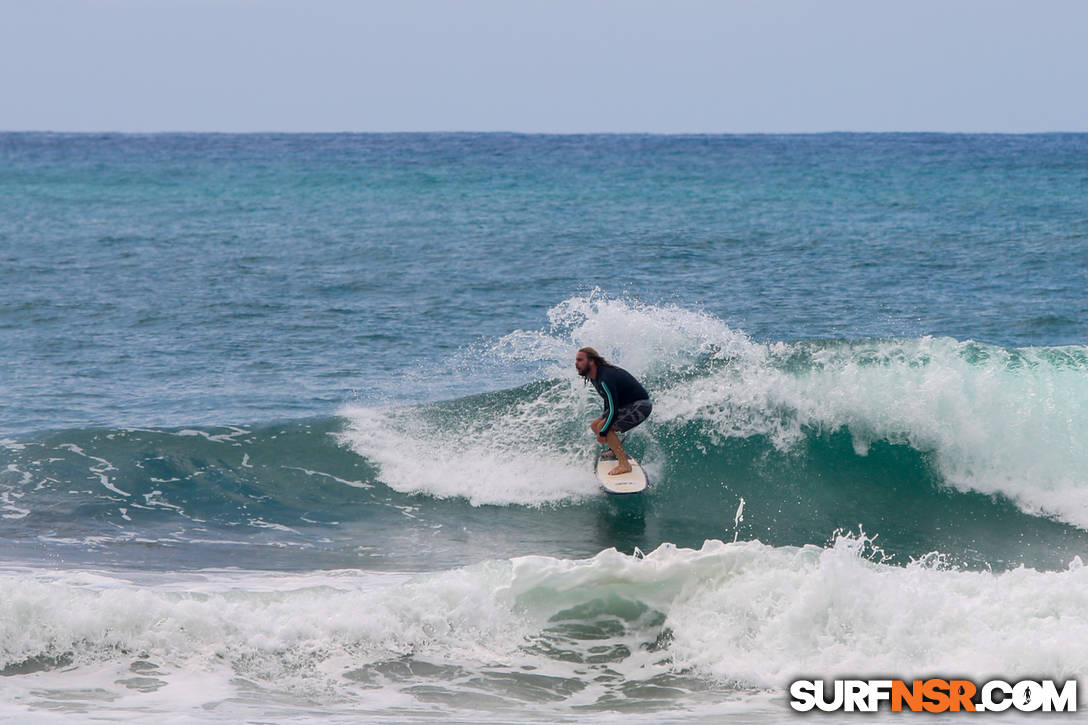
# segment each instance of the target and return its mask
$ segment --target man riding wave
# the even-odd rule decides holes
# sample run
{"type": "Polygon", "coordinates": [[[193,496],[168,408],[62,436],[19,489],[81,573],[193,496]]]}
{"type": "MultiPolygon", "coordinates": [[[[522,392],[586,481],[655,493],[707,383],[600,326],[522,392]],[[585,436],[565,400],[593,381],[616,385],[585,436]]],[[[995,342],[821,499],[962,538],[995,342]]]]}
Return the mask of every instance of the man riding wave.
{"type": "Polygon", "coordinates": [[[593,347],[583,347],[577,353],[575,363],[579,375],[591,382],[604,401],[604,410],[601,416],[592,421],[591,428],[596,435],[598,442],[607,444],[617,461],[616,467],[609,471],[609,475],[618,475],[630,472],[632,468],[617,432],[628,431],[643,422],[652,410],[652,404],[645,388],[627,371],[609,363],[593,347]]]}

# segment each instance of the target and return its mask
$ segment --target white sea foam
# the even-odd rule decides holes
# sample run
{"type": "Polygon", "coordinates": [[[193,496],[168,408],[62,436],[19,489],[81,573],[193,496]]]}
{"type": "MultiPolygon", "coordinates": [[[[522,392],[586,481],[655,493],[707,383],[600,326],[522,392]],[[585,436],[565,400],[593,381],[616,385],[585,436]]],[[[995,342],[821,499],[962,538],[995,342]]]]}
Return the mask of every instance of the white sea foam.
{"type": "Polygon", "coordinates": [[[595,492],[596,487],[588,468],[585,446],[579,448],[573,439],[567,445],[555,445],[556,431],[569,426],[578,411],[572,397],[554,388],[535,398],[514,403],[507,409],[490,414],[467,417],[454,425],[428,417],[426,409],[386,409],[350,408],[343,411],[350,423],[340,438],[380,467],[382,481],[398,491],[409,493],[422,492],[439,497],[464,497],[474,504],[535,504],[580,498],[595,492]]]}
{"type": "Polygon", "coordinates": [[[116,487],[107,472],[117,470],[115,466],[104,458],[88,455],[80,446],[70,443],[66,443],[58,446],[58,448],[66,449],[91,460],[98,464],[97,467],[93,466],[89,469],[99,480],[103,487],[116,494],[126,496],[130,496],[131,494],[116,487]]]}
{"type": "Polygon", "coordinates": [[[415,577],[350,571],[299,575],[212,571],[185,575],[21,570],[0,574],[0,667],[45,663],[36,673],[9,674],[6,712],[48,705],[47,692],[64,690],[93,711],[119,699],[128,707],[196,713],[262,690],[292,697],[316,707],[346,702],[365,712],[428,706],[428,692],[446,692],[442,702],[480,707],[481,686],[503,701],[536,714],[568,717],[584,706],[624,709],[619,699],[633,686],[665,676],[707,683],[699,690],[728,710],[749,695],[759,702],[779,701],[789,681],[797,677],[957,675],[973,679],[1072,678],[1088,670],[1088,569],[1075,560],[1066,571],[1042,572],[1022,568],[998,574],[944,569],[929,560],[897,568],[865,558],[872,542],[847,535],[826,549],[712,541],[695,551],[666,544],[642,558],[608,550],[583,561],[530,556],[415,577]],[[143,668],[158,682],[153,691],[131,693],[123,675],[143,668]],[[384,662],[393,670],[367,669],[384,662]],[[581,643],[577,632],[592,631],[581,643]]]}
{"type": "Polygon", "coordinates": [[[25,494],[26,487],[32,479],[31,474],[18,468],[17,464],[8,464],[0,474],[0,480],[9,485],[0,490],[0,517],[7,519],[19,519],[24,518],[31,513],[29,509],[20,507],[17,503],[25,494]]]}

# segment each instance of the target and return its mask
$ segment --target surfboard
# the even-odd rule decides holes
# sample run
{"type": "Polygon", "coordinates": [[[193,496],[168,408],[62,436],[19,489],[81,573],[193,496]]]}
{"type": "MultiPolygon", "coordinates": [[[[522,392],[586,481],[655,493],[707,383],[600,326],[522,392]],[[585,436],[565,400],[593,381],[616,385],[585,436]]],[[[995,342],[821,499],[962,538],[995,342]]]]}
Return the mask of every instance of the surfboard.
{"type": "Polygon", "coordinates": [[[610,494],[630,494],[642,492],[647,487],[647,479],[644,471],[636,459],[627,456],[632,468],[631,472],[614,476],[607,473],[616,466],[616,460],[612,458],[598,458],[595,468],[597,478],[602,488],[610,494]]]}

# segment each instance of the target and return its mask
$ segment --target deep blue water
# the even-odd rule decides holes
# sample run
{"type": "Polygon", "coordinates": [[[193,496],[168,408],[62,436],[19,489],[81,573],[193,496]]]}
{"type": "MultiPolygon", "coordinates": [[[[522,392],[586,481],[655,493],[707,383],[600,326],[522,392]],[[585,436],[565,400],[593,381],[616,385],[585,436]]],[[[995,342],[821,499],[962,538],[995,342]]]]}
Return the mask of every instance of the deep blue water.
{"type": "Polygon", "coordinates": [[[189,702],[194,719],[267,718],[266,695],[299,722],[367,714],[376,719],[549,720],[620,712],[714,721],[742,693],[769,722],[783,714],[760,695],[775,692],[792,666],[822,672],[930,668],[925,672],[1039,674],[1059,661],[1072,673],[1088,666],[1069,631],[1088,633],[1088,584],[1079,565],[1088,545],[1088,135],[529,136],[506,134],[278,135],[77,135],[0,133],[0,565],[1,675],[20,690],[8,715],[49,710],[138,718],[189,702]],[[574,350],[589,343],[637,375],[652,392],[655,415],[626,439],[653,478],[647,495],[619,500],[600,495],[588,470],[596,450],[586,428],[600,404],[572,371],[574,350]],[[873,614],[918,596],[928,591],[926,633],[897,641],[873,614]],[[965,616],[996,611],[984,639],[1003,642],[1039,627],[1032,646],[982,649],[965,616]]]}

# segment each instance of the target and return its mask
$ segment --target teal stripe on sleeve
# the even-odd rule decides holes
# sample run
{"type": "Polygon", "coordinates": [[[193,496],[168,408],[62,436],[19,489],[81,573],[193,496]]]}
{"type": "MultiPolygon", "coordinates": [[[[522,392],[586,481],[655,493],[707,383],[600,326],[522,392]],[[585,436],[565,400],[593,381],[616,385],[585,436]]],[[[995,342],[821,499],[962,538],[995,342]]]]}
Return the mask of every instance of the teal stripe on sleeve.
{"type": "Polygon", "coordinates": [[[608,388],[606,383],[602,379],[601,386],[606,394],[609,411],[607,419],[600,429],[600,435],[605,435],[607,432],[613,420],[615,413],[615,405],[611,393],[608,388]]]}

